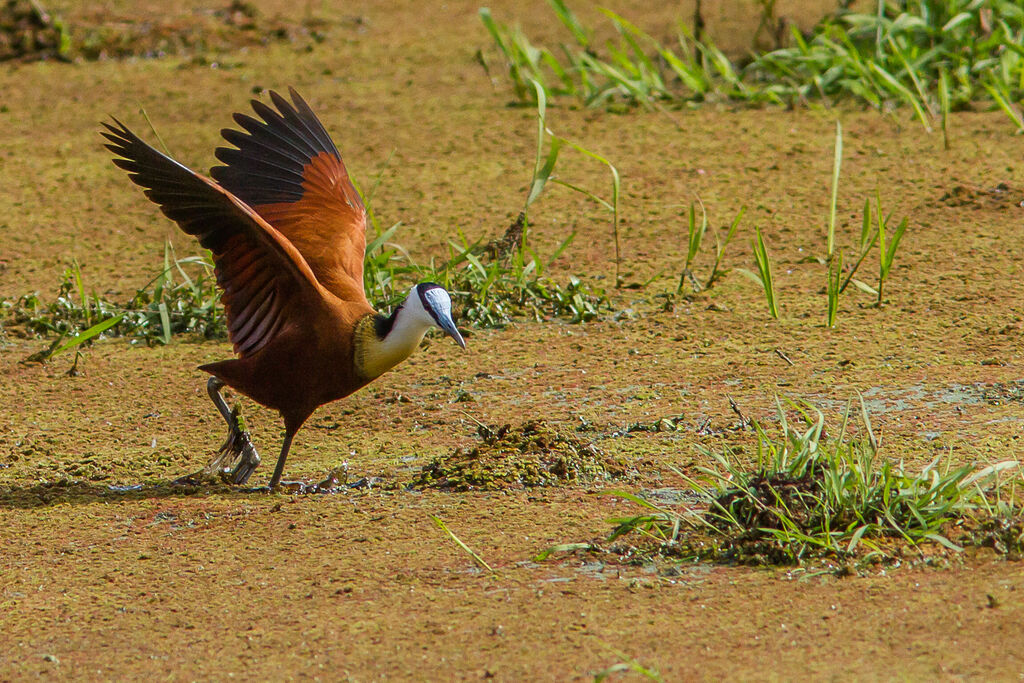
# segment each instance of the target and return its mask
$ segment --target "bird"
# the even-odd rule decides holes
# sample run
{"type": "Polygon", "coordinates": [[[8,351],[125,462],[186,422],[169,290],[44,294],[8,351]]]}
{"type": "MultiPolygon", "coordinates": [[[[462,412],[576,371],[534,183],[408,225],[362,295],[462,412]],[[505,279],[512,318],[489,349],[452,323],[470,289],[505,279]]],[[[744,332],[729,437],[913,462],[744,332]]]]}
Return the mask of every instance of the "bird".
{"type": "Polygon", "coordinates": [[[232,485],[244,485],[261,462],[248,433],[240,428],[237,410],[230,410],[220,391],[226,386],[279,413],[284,423],[284,439],[268,489],[278,490],[293,437],[318,407],[352,394],[410,356],[431,328],[438,328],[465,350],[466,344],[453,319],[451,295],[432,281],[415,284],[389,316],[378,312],[369,303],[362,283],[367,211],[334,142],[306,101],[290,86],[290,100],[270,90],[271,105],[254,98],[250,103],[257,118],[238,112],[232,116],[239,129],[225,128],[220,133],[229,146],[218,147],[214,154],[221,163],[205,177],[150,146],[115,117],[100,124],[113,160],[164,214],[211,253],[235,357],[198,366],[210,375],[206,386],[210,397],[228,426],[228,437],[214,458],[199,474],[218,474],[232,485]]]}

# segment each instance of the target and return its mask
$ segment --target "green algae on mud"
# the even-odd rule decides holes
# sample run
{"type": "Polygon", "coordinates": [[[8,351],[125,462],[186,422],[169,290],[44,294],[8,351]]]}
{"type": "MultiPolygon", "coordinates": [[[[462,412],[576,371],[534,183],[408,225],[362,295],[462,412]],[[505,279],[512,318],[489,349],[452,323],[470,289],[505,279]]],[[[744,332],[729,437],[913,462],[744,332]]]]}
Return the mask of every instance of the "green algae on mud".
{"type": "MultiPolygon", "coordinates": [[[[421,680],[492,675],[499,679],[589,678],[619,662],[603,645],[609,643],[673,681],[707,678],[1015,678],[1021,671],[1022,566],[985,549],[938,570],[918,566],[841,579],[812,572],[674,563],[671,576],[613,558],[598,572],[592,555],[534,564],[536,553],[555,544],[607,536],[607,519],[636,513],[623,499],[587,493],[600,483],[465,492],[435,489],[351,491],[329,496],[266,496],[206,490],[183,496],[95,495],[70,485],[48,505],[0,505],[6,545],[0,556],[1,677],[271,677],[324,676],[421,680]],[[432,526],[429,515],[438,515],[499,574],[483,575],[432,526]]],[[[346,460],[361,471],[406,481],[434,457],[471,447],[471,417],[488,425],[521,424],[532,415],[571,431],[581,414],[606,432],[633,424],[665,427],[598,441],[603,452],[632,461],[653,457],[689,472],[705,462],[697,446],[751,446],[726,400],[732,396],[747,418],[770,419],[773,393],[812,399],[829,411],[858,389],[887,404],[876,425],[891,454],[916,465],[952,450],[957,462],[984,464],[1020,450],[1023,314],[1015,287],[1024,254],[1015,195],[1023,185],[1020,146],[1000,113],[953,113],[950,151],[905,119],[849,110],[745,111],[711,106],[679,112],[682,133],[655,112],[603,117],[586,110],[552,109],[557,129],[610,156],[623,176],[623,258],[631,280],[675,286],[685,255],[685,210],[698,195],[715,218],[750,207],[724,265],[751,265],[747,226],[761,225],[778,268],[781,321],[768,321],[752,285],[729,275],[709,294],[639,318],[574,325],[520,323],[477,333],[465,357],[426,348],[413,364],[317,415],[294,459],[295,475],[314,480],[346,460]],[[838,329],[825,330],[822,269],[805,257],[822,251],[835,118],[842,117],[847,155],[837,217],[837,246],[853,245],[862,198],[881,186],[886,207],[912,217],[885,309],[864,308],[856,295],[842,299],[838,329]],[[997,198],[955,189],[998,187],[1015,188],[997,198]],[[945,400],[959,386],[971,387],[968,400],[945,400]]],[[[0,295],[53,289],[63,267],[76,255],[102,295],[122,301],[148,279],[162,254],[168,224],[126,190],[95,139],[95,121],[144,105],[185,161],[208,160],[218,132],[254,89],[295,85],[316,101],[356,177],[369,177],[396,150],[373,204],[386,225],[403,220],[402,241],[418,259],[442,258],[455,229],[497,237],[522,202],[534,154],[535,112],[506,108],[507,90],[490,82],[473,53],[487,46],[473,3],[370,2],[360,32],[301,53],[284,44],[233,54],[218,67],[175,59],[24,65],[0,71],[0,126],[6,132],[0,162],[14,169],[0,195],[0,295]]],[[[231,349],[219,341],[147,347],[104,341],[88,350],[77,377],[65,377],[66,362],[27,366],[16,362],[36,348],[11,334],[0,360],[0,481],[18,491],[78,476],[90,487],[160,483],[205,464],[223,436],[195,366],[225,357],[231,349]]],[[[545,273],[554,278],[610,271],[606,220],[578,197],[552,191],[532,207],[536,250],[551,254],[574,228],[579,238],[545,273]]],[[[613,9],[658,31],[690,9],[626,0],[613,9]]],[[[546,4],[491,3],[540,36],[546,4]]],[[[276,418],[267,410],[246,408],[261,445],[279,438],[276,418]]],[[[709,17],[737,25],[758,8],[705,2],[709,17]]],[[[582,165],[580,182],[597,188],[604,177],[582,165]]],[[[162,0],[152,11],[189,12],[162,0]]]]}

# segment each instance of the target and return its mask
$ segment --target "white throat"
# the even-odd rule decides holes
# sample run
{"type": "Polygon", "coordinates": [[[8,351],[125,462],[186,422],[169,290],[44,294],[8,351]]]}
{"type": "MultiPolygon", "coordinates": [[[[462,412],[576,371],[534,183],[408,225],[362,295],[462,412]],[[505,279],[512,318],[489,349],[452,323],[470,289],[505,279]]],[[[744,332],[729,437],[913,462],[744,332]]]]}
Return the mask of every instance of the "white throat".
{"type": "Polygon", "coordinates": [[[397,311],[391,328],[383,338],[374,338],[366,341],[360,351],[361,371],[368,377],[377,377],[409,357],[416,349],[429,329],[435,325],[433,318],[423,307],[419,294],[414,288],[397,311]]]}
{"type": "Polygon", "coordinates": [[[396,314],[392,328],[382,341],[382,349],[393,349],[396,353],[405,352],[403,359],[412,353],[422,340],[425,334],[434,324],[433,320],[423,307],[418,294],[414,291],[406,299],[396,314]]]}

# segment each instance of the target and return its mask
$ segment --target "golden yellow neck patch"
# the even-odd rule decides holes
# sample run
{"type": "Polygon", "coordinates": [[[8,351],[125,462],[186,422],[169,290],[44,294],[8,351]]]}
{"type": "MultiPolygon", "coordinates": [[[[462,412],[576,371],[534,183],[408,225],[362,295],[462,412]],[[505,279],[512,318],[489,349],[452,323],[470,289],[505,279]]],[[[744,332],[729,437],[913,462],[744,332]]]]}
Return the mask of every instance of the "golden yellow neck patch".
{"type": "Polygon", "coordinates": [[[410,356],[420,343],[426,331],[427,327],[393,327],[387,336],[382,339],[376,335],[375,315],[367,315],[359,321],[354,332],[354,361],[356,373],[368,380],[375,379],[410,356]]]}

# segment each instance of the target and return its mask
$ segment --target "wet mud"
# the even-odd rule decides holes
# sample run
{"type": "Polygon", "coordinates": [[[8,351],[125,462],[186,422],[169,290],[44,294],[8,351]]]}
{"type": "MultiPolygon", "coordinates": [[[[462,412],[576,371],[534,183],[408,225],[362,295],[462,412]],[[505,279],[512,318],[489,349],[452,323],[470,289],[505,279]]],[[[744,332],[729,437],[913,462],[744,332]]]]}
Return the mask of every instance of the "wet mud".
{"type": "MultiPolygon", "coordinates": [[[[771,428],[777,396],[810,401],[837,423],[848,401],[863,395],[885,458],[914,465],[942,456],[978,466],[1020,456],[1024,431],[1021,279],[1024,260],[1021,141],[1002,112],[954,112],[948,152],[904,111],[887,115],[856,109],[753,110],[714,103],[673,113],[681,128],[658,112],[603,113],[552,102],[547,125],[613,161],[622,176],[622,279],[643,287],[615,291],[611,226],[603,207],[555,186],[531,206],[530,246],[543,258],[575,232],[574,242],[544,272],[556,279],[575,274],[611,293],[617,313],[583,325],[523,321],[499,330],[471,330],[466,354],[430,338],[410,361],[345,401],[322,407],[296,437],[285,477],[314,485],[339,472],[321,494],[266,493],[266,462],[245,491],[214,483],[175,488],[170,482],[207,464],[223,438],[223,421],[209,402],[199,365],[229,357],[228,343],[182,337],[165,346],[107,340],[44,364],[21,362],[52,342],[5,326],[0,333],[0,678],[230,678],[587,680],[635,662],[668,680],[778,678],[1016,679],[1024,669],[1024,605],[1017,521],[978,531],[981,547],[932,565],[912,560],[845,577],[808,568],[757,568],[710,563],[635,563],[615,552],[574,551],[536,557],[554,546],[602,540],[636,506],[608,489],[691,503],[683,473],[708,465],[706,448],[755,458],[751,418],[771,428]],[[836,329],[827,329],[823,254],[836,117],[843,121],[845,150],[838,211],[838,246],[854,251],[865,197],[910,220],[881,306],[851,289],[841,300],[836,329]],[[685,257],[687,209],[699,197],[720,232],[745,204],[748,212],[723,260],[727,269],[754,267],[750,238],[760,226],[775,266],[781,320],[771,320],[760,289],[734,271],[697,297],[673,296],[685,257]],[[493,568],[483,569],[432,517],[493,568]]],[[[14,61],[0,65],[0,297],[53,296],[71,260],[79,261],[86,290],[123,302],[160,269],[167,239],[180,257],[196,250],[111,164],[95,129],[111,113],[147,131],[141,107],[177,157],[199,170],[212,165],[220,128],[268,88],[297,87],[320,114],[363,188],[376,186],[372,204],[383,227],[402,222],[394,238],[419,261],[445,257],[457,233],[497,245],[522,208],[534,164],[536,112],[510,105],[508,85],[475,56],[494,59],[474,3],[367,2],[341,9],[315,3],[309,11],[331,23],[325,37],[152,50],[146,58],[14,61]]],[[[757,3],[703,3],[710,31],[729,50],[745,49],[757,3]]],[[[47,3],[46,10],[74,27],[114,30],[135,5],[115,0],[97,5],[47,3]]],[[[514,18],[538,41],[560,38],[546,3],[489,3],[495,16],[514,18]]],[[[612,7],[656,36],[672,36],[675,18],[692,16],[692,5],[657,8],[630,0],[612,7]]],[[[160,27],[215,19],[227,3],[196,8],[163,0],[135,19],[160,27]]],[[[276,453],[282,437],[278,415],[242,400],[243,416],[260,453],[276,453]]],[[[566,153],[557,170],[567,182],[606,192],[608,169],[566,153]]],[[[267,0],[258,15],[302,25],[307,8],[267,0]]],[[[814,21],[820,6],[779,2],[777,10],[802,26],[814,21]]],[[[711,239],[691,266],[704,279],[714,260],[711,239]]],[[[597,24],[598,11],[586,4],[579,15],[597,24]]],[[[870,283],[876,260],[860,273],[870,283]]]]}

